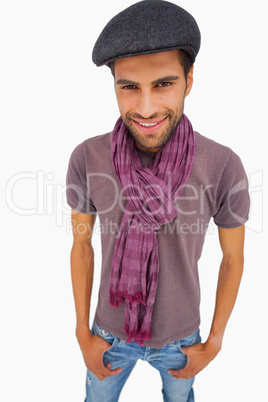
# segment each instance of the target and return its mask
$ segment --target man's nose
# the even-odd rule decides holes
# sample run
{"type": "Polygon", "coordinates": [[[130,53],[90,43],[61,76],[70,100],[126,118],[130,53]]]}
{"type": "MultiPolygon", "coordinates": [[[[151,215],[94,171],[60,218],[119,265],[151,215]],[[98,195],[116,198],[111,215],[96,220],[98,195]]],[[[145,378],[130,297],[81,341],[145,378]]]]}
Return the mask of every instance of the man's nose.
{"type": "Polygon", "coordinates": [[[158,110],[157,109],[155,101],[153,94],[149,91],[145,91],[140,94],[140,95],[138,100],[136,109],[136,113],[140,114],[143,118],[147,119],[156,114],[158,110]]]}

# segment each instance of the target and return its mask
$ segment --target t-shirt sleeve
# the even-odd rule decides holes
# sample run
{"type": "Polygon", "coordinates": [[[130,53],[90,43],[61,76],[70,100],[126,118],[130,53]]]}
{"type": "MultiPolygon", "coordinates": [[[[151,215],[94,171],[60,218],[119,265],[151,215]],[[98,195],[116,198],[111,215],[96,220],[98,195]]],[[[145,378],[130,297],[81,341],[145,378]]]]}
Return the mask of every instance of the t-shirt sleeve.
{"type": "Polygon", "coordinates": [[[214,221],[217,226],[225,228],[234,228],[243,225],[249,218],[250,202],[248,181],[247,176],[240,158],[237,154],[230,149],[230,156],[224,169],[218,185],[216,199],[216,212],[213,216],[214,221]]]}
{"type": "Polygon", "coordinates": [[[78,144],[71,154],[69,161],[66,178],[66,197],[68,205],[72,208],[80,212],[89,214],[98,212],[88,192],[87,180],[86,163],[84,147],[83,143],[80,144],[78,144]]]}

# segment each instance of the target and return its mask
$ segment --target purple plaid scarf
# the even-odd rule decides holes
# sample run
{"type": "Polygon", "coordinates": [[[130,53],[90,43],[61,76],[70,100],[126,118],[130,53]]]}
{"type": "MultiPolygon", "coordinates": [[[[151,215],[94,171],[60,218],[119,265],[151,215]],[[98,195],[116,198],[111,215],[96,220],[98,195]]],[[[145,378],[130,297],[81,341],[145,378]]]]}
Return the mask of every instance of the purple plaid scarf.
{"type": "Polygon", "coordinates": [[[146,340],[151,340],[151,320],[157,285],[159,268],[158,246],[157,233],[161,225],[172,222],[178,213],[174,203],[181,193],[188,178],[193,164],[195,154],[196,144],[192,126],[187,117],[184,114],[178,126],[164,147],[159,150],[148,168],[142,167],[138,152],[135,147],[134,139],[120,117],[116,123],[112,136],[112,143],[111,147],[113,166],[118,179],[125,195],[128,199],[115,244],[109,286],[110,306],[117,307],[125,302],[125,309],[124,330],[127,335],[127,344],[134,338],[135,342],[142,346],[146,340]]]}

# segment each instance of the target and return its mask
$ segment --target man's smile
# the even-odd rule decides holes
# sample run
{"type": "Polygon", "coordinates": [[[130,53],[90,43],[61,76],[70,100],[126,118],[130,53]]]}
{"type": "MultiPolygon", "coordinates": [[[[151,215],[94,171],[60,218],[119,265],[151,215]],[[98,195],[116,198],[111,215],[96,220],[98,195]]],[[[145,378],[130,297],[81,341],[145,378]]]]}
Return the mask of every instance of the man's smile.
{"type": "Polygon", "coordinates": [[[155,121],[149,120],[151,121],[146,121],[142,120],[142,121],[133,120],[136,126],[142,133],[149,134],[153,134],[157,132],[164,124],[167,118],[166,116],[164,119],[155,121]]]}

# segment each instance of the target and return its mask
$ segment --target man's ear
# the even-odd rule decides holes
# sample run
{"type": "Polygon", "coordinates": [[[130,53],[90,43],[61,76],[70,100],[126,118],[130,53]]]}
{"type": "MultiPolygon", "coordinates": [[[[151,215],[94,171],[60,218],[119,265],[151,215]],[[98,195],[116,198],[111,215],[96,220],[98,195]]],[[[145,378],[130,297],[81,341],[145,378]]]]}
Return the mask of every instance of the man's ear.
{"type": "Polygon", "coordinates": [[[193,65],[190,70],[187,77],[187,87],[185,93],[185,97],[188,96],[192,88],[193,84],[193,75],[194,65],[193,65]]]}

